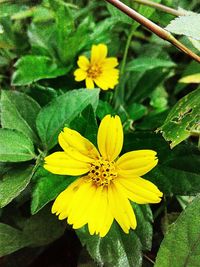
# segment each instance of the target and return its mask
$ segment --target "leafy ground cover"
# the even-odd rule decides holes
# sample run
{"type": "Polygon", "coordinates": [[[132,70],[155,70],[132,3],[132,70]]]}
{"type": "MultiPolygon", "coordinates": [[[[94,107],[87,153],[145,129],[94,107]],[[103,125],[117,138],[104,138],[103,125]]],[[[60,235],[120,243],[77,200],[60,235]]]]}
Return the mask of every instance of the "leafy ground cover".
{"type": "MultiPolygon", "coordinates": [[[[200,143],[199,139],[200,129],[200,35],[199,31],[200,13],[200,5],[198,0],[157,0],[153,1],[137,0],[126,0],[122,2],[137,12],[127,16],[119,5],[120,1],[54,0],[32,1],[14,1],[0,0],[0,185],[0,267],[33,266],[53,267],[72,266],[87,267],[91,266],[126,267],[195,267],[199,266],[200,244],[200,223],[199,219],[200,205],[200,160],[199,155],[200,143]],[[163,194],[162,201],[156,204],[139,204],[131,202],[137,221],[137,227],[125,234],[115,219],[106,236],[91,235],[87,225],[75,230],[64,220],[60,221],[51,211],[52,204],[59,194],[75,181],[77,176],[53,173],[44,168],[44,160],[51,154],[61,150],[58,141],[59,133],[66,127],[76,130],[96,146],[98,127],[106,114],[118,115],[123,125],[124,141],[122,152],[147,149],[157,151],[158,165],[142,177],[157,186],[163,194]],[[108,51],[106,64],[96,52],[97,60],[91,55],[96,48],[101,47],[103,52],[108,51]],[[144,16],[138,24],[138,13],[144,16]]],[[[117,211],[120,205],[119,200],[116,204],[117,211]]]]}

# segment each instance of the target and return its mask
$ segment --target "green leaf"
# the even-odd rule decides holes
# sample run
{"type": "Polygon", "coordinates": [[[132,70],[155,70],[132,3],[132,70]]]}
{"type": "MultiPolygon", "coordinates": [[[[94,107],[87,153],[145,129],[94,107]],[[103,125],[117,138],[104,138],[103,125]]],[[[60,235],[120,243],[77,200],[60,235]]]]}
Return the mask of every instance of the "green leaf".
{"type": "Polygon", "coordinates": [[[40,108],[39,104],[26,94],[15,91],[12,91],[2,90],[1,95],[1,123],[3,128],[15,129],[23,133],[29,138],[37,142],[38,138],[35,132],[36,132],[36,127],[35,123],[36,117],[40,109],[40,108]]]}
{"type": "Polygon", "coordinates": [[[147,112],[147,107],[146,107],[143,105],[138,103],[134,103],[130,105],[127,108],[127,112],[129,116],[132,120],[137,120],[143,117],[147,112]]]}
{"type": "Polygon", "coordinates": [[[190,144],[180,145],[175,148],[171,150],[168,145],[163,138],[159,135],[154,133],[148,132],[136,132],[129,134],[125,135],[124,146],[124,152],[133,150],[148,149],[153,149],[158,153],[158,157],[159,161],[157,166],[150,172],[144,177],[156,184],[161,191],[167,195],[194,195],[200,192],[200,159],[198,155],[199,153],[198,149],[194,146],[190,144]]]}
{"type": "Polygon", "coordinates": [[[93,235],[92,237],[89,233],[86,227],[76,230],[76,232],[83,246],[85,245],[88,251],[91,256],[99,265],[111,267],[115,266],[116,267],[126,266],[127,267],[140,267],[142,262],[141,244],[135,232],[131,230],[129,234],[124,233],[115,222],[113,224],[108,234],[103,238],[93,235]]]}
{"type": "Polygon", "coordinates": [[[33,187],[32,195],[31,208],[31,213],[34,214],[36,213],[43,208],[46,204],[55,199],[58,195],[60,193],[65,189],[69,186],[68,185],[74,181],[75,177],[72,177],[60,175],[56,175],[49,172],[44,169],[44,168],[40,167],[36,172],[34,175],[33,179],[36,180],[35,184],[33,187]]]}
{"type": "Polygon", "coordinates": [[[47,207],[39,212],[37,215],[32,216],[24,222],[23,229],[19,230],[12,227],[6,224],[0,223],[0,257],[9,254],[18,250],[25,247],[32,247],[43,246],[48,244],[59,238],[64,232],[66,224],[58,220],[56,216],[51,214],[49,207],[47,207]]]}
{"type": "Polygon", "coordinates": [[[181,16],[172,20],[168,26],[166,28],[168,31],[176,34],[183,35],[194,38],[194,39],[199,40],[200,40],[200,33],[199,29],[200,21],[200,14],[197,14],[193,13],[195,14],[184,15],[186,16],[181,16]]]}
{"type": "Polygon", "coordinates": [[[164,87],[162,86],[157,87],[153,92],[152,91],[150,105],[156,109],[157,111],[161,112],[167,109],[168,105],[168,95],[164,87]]]}
{"type": "Polygon", "coordinates": [[[28,168],[18,169],[13,169],[4,174],[1,180],[0,181],[0,209],[8,204],[15,198],[26,188],[30,181],[32,174],[32,167],[26,167],[28,168]]]}
{"type": "Polygon", "coordinates": [[[94,111],[91,105],[88,105],[70,124],[70,128],[74,129],[80,133],[85,137],[90,140],[93,144],[97,145],[97,134],[98,128],[96,119],[94,111]]]}
{"type": "Polygon", "coordinates": [[[48,244],[59,238],[64,232],[66,225],[66,223],[59,221],[57,217],[55,215],[51,214],[50,207],[46,207],[43,209],[35,215],[31,216],[27,221],[23,229],[23,235],[24,239],[30,240],[31,247],[32,246],[43,246],[48,244]]]}
{"type": "Polygon", "coordinates": [[[114,6],[112,6],[112,5],[108,3],[107,6],[108,10],[112,17],[112,18],[116,20],[116,22],[122,22],[128,24],[133,24],[133,20],[128,16],[114,6]]]}
{"type": "Polygon", "coordinates": [[[0,257],[4,256],[20,249],[29,244],[31,242],[28,240],[24,240],[22,236],[22,232],[8,225],[1,223],[0,224],[0,257]]]}
{"type": "Polygon", "coordinates": [[[99,90],[95,89],[93,90],[79,89],[77,90],[70,91],[58,97],[40,111],[37,118],[36,123],[39,135],[44,145],[45,149],[50,149],[57,143],[57,139],[58,135],[65,125],[69,126],[72,120],[75,118],[90,104],[96,109],[98,101],[99,90]]]}
{"type": "Polygon", "coordinates": [[[68,68],[60,68],[49,58],[45,56],[28,55],[22,57],[16,62],[15,66],[17,69],[14,73],[12,79],[12,84],[15,85],[19,86],[31,84],[33,82],[37,81],[41,79],[49,78],[53,78],[61,76],[67,73],[68,72],[68,68]]]}
{"type": "Polygon", "coordinates": [[[142,245],[142,250],[151,250],[152,242],[153,231],[152,227],[153,217],[151,209],[149,205],[138,205],[134,203],[132,203],[133,209],[136,215],[137,221],[137,226],[135,230],[134,230],[140,241],[142,245]]]}
{"type": "Polygon", "coordinates": [[[175,67],[175,63],[174,63],[171,61],[157,58],[141,57],[140,58],[134,59],[135,60],[129,62],[126,66],[126,71],[134,71],[138,72],[150,70],[157,68],[170,68],[175,67]]]}
{"type": "Polygon", "coordinates": [[[190,93],[177,102],[176,104],[171,110],[166,119],[164,123],[159,130],[160,130],[165,140],[170,141],[170,147],[172,148],[174,147],[190,136],[194,134],[199,136],[200,130],[199,126],[200,116],[199,112],[200,108],[200,88],[190,93]]]}
{"type": "Polygon", "coordinates": [[[184,267],[182,266],[192,267],[199,266],[200,258],[200,248],[199,244],[200,240],[200,221],[197,217],[200,212],[200,198],[198,195],[189,206],[184,210],[176,221],[176,222],[171,225],[167,233],[164,238],[157,256],[155,267],[184,267]]]}
{"type": "Polygon", "coordinates": [[[115,113],[114,110],[111,105],[107,102],[100,100],[99,101],[99,102],[96,113],[99,118],[100,119],[102,120],[103,119],[105,115],[109,114],[113,114],[115,113]]]}
{"type": "MultiPolygon", "coordinates": [[[[74,27],[74,23],[73,19],[72,12],[68,6],[64,4],[64,2],[57,0],[49,0],[52,10],[53,8],[56,26],[55,36],[56,40],[57,49],[60,56],[60,59],[66,62],[66,58],[67,59],[65,55],[68,50],[68,41],[70,44],[70,41],[69,34],[73,31],[74,27]],[[64,60],[63,59],[64,56],[64,60]]],[[[74,43],[75,48],[80,43],[74,43]]],[[[76,33],[73,34],[76,35],[76,33]]],[[[74,36],[71,37],[74,38],[74,36]]]]}
{"type": "Polygon", "coordinates": [[[152,241],[152,214],[150,207],[147,205],[141,205],[133,204],[133,208],[136,215],[137,221],[137,228],[133,231],[131,230],[129,234],[125,234],[115,221],[107,235],[103,239],[95,235],[91,236],[88,231],[86,226],[76,231],[77,234],[81,241],[82,245],[86,245],[86,247],[92,258],[96,261],[101,265],[112,266],[128,266],[132,267],[133,266],[137,267],[141,266],[142,260],[142,250],[150,250],[152,241]]]}
{"type": "Polygon", "coordinates": [[[134,72],[131,74],[133,76],[133,80],[131,82],[131,76],[130,77],[131,85],[131,89],[130,94],[127,94],[126,99],[127,97],[127,102],[130,104],[134,102],[141,102],[149,97],[152,91],[152,88],[155,88],[163,84],[165,80],[169,77],[170,73],[170,69],[166,68],[162,70],[159,68],[155,68],[144,73],[134,72]],[[137,81],[135,86],[133,86],[134,84],[134,78],[135,80],[134,74],[138,74],[137,73],[139,74],[139,80],[137,81]]]}
{"type": "Polygon", "coordinates": [[[0,161],[5,162],[18,162],[27,161],[32,159],[35,158],[33,142],[29,139],[23,134],[22,133],[15,130],[5,129],[0,129],[0,161]]]}
{"type": "Polygon", "coordinates": [[[52,43],[53,37],[55,38],[55,24],[49,22],[48,25],[43,23],[33,23],[33,22],[29,25],[27,35],[28,33],[29,40],[32,47],[33,52],[34,52],[38,55],[43,55],[48,57],[55,58],[56,57],[56,53],[52,43]],[[45,28],[44,26],[45,24],[45,28]]]}

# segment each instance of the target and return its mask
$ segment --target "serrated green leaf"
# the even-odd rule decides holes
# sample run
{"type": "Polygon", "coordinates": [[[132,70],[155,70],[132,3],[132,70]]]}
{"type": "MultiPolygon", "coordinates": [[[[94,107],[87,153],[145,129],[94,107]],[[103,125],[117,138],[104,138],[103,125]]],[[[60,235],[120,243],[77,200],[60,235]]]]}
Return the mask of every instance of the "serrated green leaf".
{"type": "Polygon", "coordinates": [[[171,142],[170,146],[172,148],[187,138],[192,134],[199,135],[200,131],[200,125],[199,127],[200,117],[200,112],[199,114],[200,106],[200,88],[192,92],[187,95],[177,102],[176,104],[171,110],[166,119],[164,123],[159,130],[160,130],[162,134],[165,139],[166,140],[171,142]]]}
{"type": "Polygon", "coordinates": [[[157,58],[141,57],[140,58],[134,59],[135,60],[129,62],[126,66],[126,71],[136,71],[138,72],[150,70],[157,68],[170,68],[175,67],[175,63],[174,63],[171,61],[157,58]]]}
{"type": "Polygon", "coordinates": [[[174,224],[171,225],[162,243],[156,259],[155,267],[184,267],[182,266],[189,267],[195,267],[199,266],[200,258],[200,248],[199,244],[200,240],[200,221],[197,217],[200,212],[200,197],[198,195],[187,207],[181,214],[174,224]]]}
{"type": "Polygon", "coordinates": [[[30,181],[32,174],[32,167],[26,167],[28,168],[18,169],[13,169],[4,174],[1,180],[0,181],[0,209],[8,204],[15,198],[26,188],[30,181]]]}
{"type": "Polygon", "coordinates": [[[28,240],[24,240],[22,236],[22,232],[8,225],[1,223],[0,224],[0,257],[4,256],[20,249],[24,247],[25,246],[29,245],[30,241],[28,240]]]}
{"type": "Polygon", "coordinates": [[[40,210],[48,203],[53,200],[57,197],[59,193],[66,189],[69,184],[74,181],[75,177],[73,177],[58,175],[53,174],[45,170],[44,168],[40,167],[36,172],[34,175],[33,179],[36,180],[35,184],[33,187],[32,195],[31,208],[31,214],[35,214],[40,210]]]}
{"type": "Polygon", "coordinates": [[[167,31],[177,34],[186,36],[191,37],[197,40],[200,40],[200,33],[199,29],[200,21],[200,14],[197,14],[193,13],[195,14],[184,15],[186,16],[181,16],[172,20],[168,26],[166,28],[167,31]]]}
{"type": "Polygon", "coordinates": [[[142,261],[141,244],[135,232],[133,230],[128,234],[123,233],[123,232],[115,222],[113,224],[108,234],[103,238],[98,237],[100,236],[91,236],[88,231],[86,226],[76,231],[76,232],[82,244],[82,245],[86,245],[87,250],[93,259],[99,263],[97,264],[104,265],[110,267],[119,267],[123,266],[130,267],[134,266],[135,267],[141,267],[142,261]]]}
{"type": "Polygon", "coordinates": [[[31,84],[31,83],[42,79],[59,77],[67,73],[68,72],[68,68],[60,68],[49,58],[45,56],[27,55],[22,57],[16,62],[15,66],[17,69],[14,73],[12,79],[12,84],[15,85],[19,86],[31,84]]]}
{"type": "Polygon", "coordinates": [[[18,162],[27,161],[32,159],[35,158],[34,147],[32,141],[29,139],[23,134],[22,133],[15,130],[7,129],[0,129],[0,161],[5,162],[18,162]]]}
{"type": "Polygon", "coordinates": [[[57,143],[57,139],[58,135],[65,125],[69,126],[72,120],[74,119],[90,104],[96,109],[98,101],[99,90],[95,89],[93,90],[80,89],[76,90],[70,91],[58,97],[54,100],[48,105],[42,109],[38,115],[36,122],[39,135],[44,145],[45,149],[49,149],[53,147],[57,143]]]}
{"type": "Polygon", "coordinates": [[[39,104],[26,94],[15,91],[12,91],[2,90],[1,95],[1,123],[3,128],[15,129],[23,133],[29,138],[37,142],[38,140],[36,133],[36,127],[35,123],[36,117],[40,109],[40,108],[39,104]]]}
{"type": "Polygon", "coordinates": [[[200,160],[199,153],[198,149],[194,146],[190,144],[180,145],[175,148],[171,150],[168,145],[163,138],[159,135],[154,133],[148,132],[137,132],[125,135],[124,146],[124,152],[133,150],[148,149],[152,149],[157,152],[159,161],[157,166],[150,172],[143,177],[146,178],[158,186],[159,189],[166,195],[194,195],[200,192],[200,160]]]}

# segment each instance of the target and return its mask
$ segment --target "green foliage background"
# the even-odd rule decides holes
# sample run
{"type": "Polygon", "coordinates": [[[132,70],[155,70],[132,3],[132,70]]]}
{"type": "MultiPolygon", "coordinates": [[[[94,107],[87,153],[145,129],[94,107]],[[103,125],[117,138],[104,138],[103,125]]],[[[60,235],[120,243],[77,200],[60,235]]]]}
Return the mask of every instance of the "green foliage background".
{"type": "MultiPolygon", "coordinates": [[[[61,0],[28,1],[0,1],[0,87],[1,91],[0,110],[0,255],[4,261],[4,266],[8,267],[25,266],[43,252],[51,243],[72,231],[65,222],[60,222],[50,211],[51,204],[58,194],[68,186],[76,178],[52,174],[43,169],[43,158],[53,151],[58,150],[57,136],[65,125],[77,130],[95,144],[99,121],[107,114],[119,114],[123,123],[125,135],[124,152],[139,149],[155,149],[158,153],[159,163],[157,167],[144,177],[155,183],[164,194],[163,202],[155,206],[133,204],[138,223],[137,229],[126,236],[115,222],[105,239],[89,235],[87,227],[77,230],[76,234],[83,246],[82,251],[86,248],[89,253],[77,260],[77,266],[83,266],[83,260],[90,266],[128,266],[132,267],[149,266],[163,267],[193,267],[199,264],[199,243],[200,233],[199,220],[200,202],[199,198],[200,186],[199,134],[200,128],[200,87],[196,84],[184,84],[177,82],[183,77],[200,72],[200,65],[170,45],[149,32],[105,1],[61,0]],[[110,56],[116,56],[120,63],[120,82],[113,91],[103,92],[98,89],[90,90],[85,89],[85,84],[75,82],[73,76],[78,56],[85,53],[88,57],[92,44],[107,43],[110,56]]],[[[173,16],[127,0],[124,2],[155,22],[171,31],[181,35],[180,40],[198,54],[200,45],[198,31],[197,14],[200,9],[198,0],[189,1],[183,0],[158,0],[154,1],[175,8],[179,7],[196,12],[184,19],[185,28],[181,28],[183,18],[175,21],[173,16]]]]}

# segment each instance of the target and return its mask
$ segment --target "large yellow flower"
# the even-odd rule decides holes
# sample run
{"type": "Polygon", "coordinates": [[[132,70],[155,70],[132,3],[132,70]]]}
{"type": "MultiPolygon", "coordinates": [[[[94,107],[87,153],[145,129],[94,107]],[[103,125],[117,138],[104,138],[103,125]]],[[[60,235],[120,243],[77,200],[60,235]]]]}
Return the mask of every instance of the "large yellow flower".
{"type": "Polygon", "coordinates": [[[67,218],[68,223],[73,225],[73,229],[78,229],[87,224],[91,235],[98,234],[102,237],[108,233],[114,219],[117,221],[125,233],[128,233],[130,228],[135,229],[137,224],[134,212],[129,200],[139,204],[153,203],[157,203],[161,201],[162,194],[154,184],[140,177],[150,171],[158,162],[155,151],[151,150],[140,150],[128,152],[118,158],[122,148],[123,142],[123,130],[120,118],[117,116],[113,117],[106,115],[103,119],[99,127],[97,139],[99,152],[92,143],[81,135],[76,131],[66,127],[60,134],[58,138],[60,146],[63,148],[64,152],[56,152],[46,157],[44,167],[49,171],[55,174],[80,176],[83,175],[67,187],[56,199],[52,208],[52,212],[59,216],[60,221],[67,218]]]}
{"type": "Polygon", "coordinates": [[[87,57],[83,56],[79,56],[77,64],[78,64],[79,68],[75,70],[74,74],[75,76],[75,80],[77,81],[81,81],[85,80],[86,82],[86,88],[91,89],[95,88],[94,87],[94,83],[100,88],[103,90],[114,89],[114,88],[118,83],[119,74],[119,70],[115,68],[118,64],[117,58],[113,57],[108,57],[107,59],[107,46],[103,44],[98,44],[100,45],[93,45],[91,51],[91,57],[90,62],[87,57]]]}

